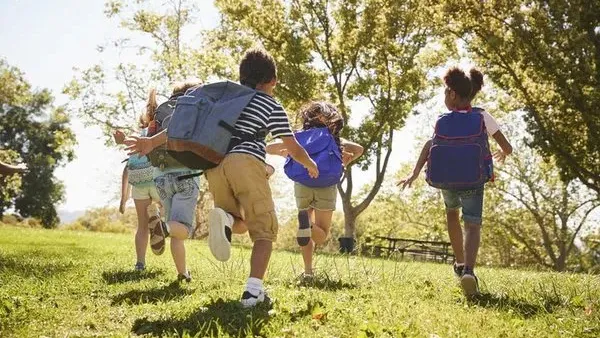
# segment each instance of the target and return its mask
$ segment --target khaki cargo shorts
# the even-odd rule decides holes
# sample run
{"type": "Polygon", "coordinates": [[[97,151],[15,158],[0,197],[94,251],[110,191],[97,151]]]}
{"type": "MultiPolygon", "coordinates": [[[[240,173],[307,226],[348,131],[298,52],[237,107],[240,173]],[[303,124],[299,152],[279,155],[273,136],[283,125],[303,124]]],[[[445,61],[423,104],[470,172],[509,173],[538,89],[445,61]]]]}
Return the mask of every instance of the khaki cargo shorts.
{"type": "Polygon", "coordinates": [[[213,196],[214,206],[220,208],[233,215],[242,219],[246,222],[249,234],[252,241],[262,240],[275,241],[277,236],[278,224],[270,187],[265,172],[265,163],[251,155],[234,153],[227,155],[223,161],[215,168],[205,171],[206,177],[209,184],[209,190],[213,196]]]}
{"type": "Polygon", "coordinates": [[[337,187],[336,185],[320,188],[315,188],[306,186],[299,183],[295,183],[294,190],[295,197],[298,210],[304,210],[313,209],[323,211],[334,211],[336,207],[337,191],[337,187]]]}

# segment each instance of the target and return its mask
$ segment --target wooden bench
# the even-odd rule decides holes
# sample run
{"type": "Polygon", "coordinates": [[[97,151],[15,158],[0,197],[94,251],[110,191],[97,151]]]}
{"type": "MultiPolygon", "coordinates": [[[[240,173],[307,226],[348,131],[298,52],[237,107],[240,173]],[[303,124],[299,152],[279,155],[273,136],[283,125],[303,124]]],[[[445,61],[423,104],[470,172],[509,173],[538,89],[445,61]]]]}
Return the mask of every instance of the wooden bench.
{"type": "Polygon", "coordinates": [[[371,255],[377,257],[397,257],[401,259],[405,258],[405,255],[411,256],[414,259],[420,258],[426,260],[431,260],[441,262],[450,262],[454,261],[454,256],[451,251],[449,242],[437,241],[432,241],[398,238],[382,236],[375,236],[373,239],[367,238],[366,243],[362,247],[363,254],[371,255]]]}

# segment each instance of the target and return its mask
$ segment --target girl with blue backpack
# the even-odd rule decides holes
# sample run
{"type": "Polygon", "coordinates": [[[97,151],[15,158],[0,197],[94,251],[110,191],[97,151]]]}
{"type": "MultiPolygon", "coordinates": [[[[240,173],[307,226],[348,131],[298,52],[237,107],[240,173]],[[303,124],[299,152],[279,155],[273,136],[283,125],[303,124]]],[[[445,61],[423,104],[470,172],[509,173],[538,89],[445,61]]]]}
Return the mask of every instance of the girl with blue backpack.
{"type": "Polygon", "coordinates": [[[267,145],[267,154],[283,156],[287,158],[284,168],[286,175],[295,182],[294,191],[298,211],[298,218],[299,226],[297,234],[297,242],[301,248],[305,267],[302,278],[313,278],[313,255],[316,245],[324,244],[329,235],[333,213],[336,207],[337,191],[337,185],[340,181],[345,166],[362,155],[363,147],[357,144],[343,139],[339,136],[344,124],[344,120],[334,105],[326,102],[312,102],[302,107],[300,113],[303,125],[301,131],[294,133],[299,143],[316,163],[319,170],[319,178],[311,178],[305,168],[288,156],[287,150],[282,143],[271,143],[267,145]]]}
{"type": "Polygon", "coordinates": [[[436,122],[435,131],[432,139],[426,142],[421,152],[412,174],[398,183],[403,188],[410,187],[427,162],[426,179],[429,185],[442,190],[446,210],[448,234],[455,257],[454,272],[459,279],[465,295],[471,297],[479,294],[478,280],[474,272],[477,255],[480,244],[484,190],[485,183],[494,180],[493,165],[493,158],[502,163],[512,152],[512,146],[500,130],[497,121],[485,110],[471,106],[471,102],[483,85],[483,75],[477,69],[471,69],[469,75],[457,68],[450,68],[444,76],[445,87],[445,104],[450,112],[441,115],[436,122]],[[488,142],[488,135],[492,136],[501,149],[491,154],[488,142]],[[459,209],[462,209],[464,225],[464,239],[459,217],[459,209]]]}
{"type": "MultiPolygon", "coordinates": [[[[140,271],[145,270],[145,257],[148,245],[149,237],[149,223],[157,221],[160,217],[157,208],[153,206],[153,202],[160,203],[160,199],[153,178],[153,168],[149,160],[146,156],[132,155],[128,159],[122,175],[122,180],[120,212],[124,213],[125,203],[129,196],[129,186],[134,187],[131,189],[137,215],[138,223],[135,238],[135,244],[137,260],[135,266],[135,270],[140,271]]],[[[153,120],[154,112],[156,108],[156,89],[150,91],[145,114],[140,118],[141,136],[145,136],[149,123],[153,120]]],[[[116,144],[123,144],[126,135],[121,130],[116,130],[113,134],[116,144]]]]}

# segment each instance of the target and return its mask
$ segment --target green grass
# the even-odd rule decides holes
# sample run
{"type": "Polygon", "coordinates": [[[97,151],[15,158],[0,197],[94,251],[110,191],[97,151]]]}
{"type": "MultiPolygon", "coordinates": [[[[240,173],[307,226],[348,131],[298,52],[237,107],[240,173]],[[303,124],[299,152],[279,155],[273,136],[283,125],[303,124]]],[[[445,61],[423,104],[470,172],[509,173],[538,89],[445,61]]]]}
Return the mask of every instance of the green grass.
{"type": "Polygon", "coordinates": [[[482,268],[478,269],[483,293],[480,299],[469,303],[463,298],[449,266],[429,263],[403,262],[336,255],[330,256],[321,255],[317,263],[319,274],[315,282],[309,285],[300,285],[295,278],[301,271],[301,257],[294,253],[279,251],[274,253],[268,274],[267,284],[274,304],[244,311],[237,303],[249,269],[249,250],[236,247],[229,263],[216,263],[204,242],[188,242],[188,263],[194,277],[190,284],[176,284],[173,264],[168,252],[159,257],[149,255],[147,272],[133,273],[134,253],[131,235],[0,227],[0,336],[128,336],[133,335],[178,336],[354,337],[600,337],[600,282],[597,276],[482,268]]]}

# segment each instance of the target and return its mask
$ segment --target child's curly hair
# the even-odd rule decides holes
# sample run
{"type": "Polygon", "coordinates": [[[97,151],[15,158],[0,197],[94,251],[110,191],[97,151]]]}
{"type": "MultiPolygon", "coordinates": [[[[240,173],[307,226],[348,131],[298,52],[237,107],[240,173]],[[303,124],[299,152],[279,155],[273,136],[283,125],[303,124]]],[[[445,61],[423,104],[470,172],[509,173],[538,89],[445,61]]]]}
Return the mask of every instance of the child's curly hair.
{"type": "Polygon", "coordinates": [[[334,105],[328,102],[318,101],[314,101],[306,104],[300,109],[300,115],[302,119],[303,129],[305,130],[318,127],[327,127],[338,143],[339,144],[340,133],[344,125],[344,120],[334,105]]]}
{"type": "Polygon", "coordinates": [[[465,74],[465,72],[456,67],[451,67],[446,73],[443,79],[447,87],[456,92],[458,96],[464,99],[472,100],[481,89],[483,85],[483,74],[477,69],[473,68],[469,71],[469,75],[465,74]]]}

